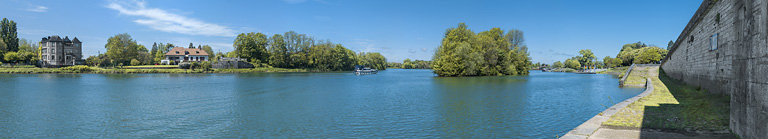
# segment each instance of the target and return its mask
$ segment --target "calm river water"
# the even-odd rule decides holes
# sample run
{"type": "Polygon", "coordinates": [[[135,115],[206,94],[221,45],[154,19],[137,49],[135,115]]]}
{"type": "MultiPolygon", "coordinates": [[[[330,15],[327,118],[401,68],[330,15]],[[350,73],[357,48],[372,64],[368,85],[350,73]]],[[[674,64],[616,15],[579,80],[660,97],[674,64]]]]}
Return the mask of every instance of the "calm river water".
{"type": "Polygon", "coordinates": [[[342,137],[375,138],[383,137],[402,138],[549,138],[562,135],[608,107],[642,92],[641,88],[618,88],[617,78],[611,75],[593,74],[550,73],[534,71],[528,76],[476,77],[447,78],[435,77],[430,70],[412,70],[390,69],[375,75],[365,75],[357,76],[349,72],[329,73],[270,73],[248,74],[0,74],[0,138],[39,138],[43,137],[66,138],[160,138],[171,137],[188,138],[193,137],[216,138],[335,138],[342,137]]]}

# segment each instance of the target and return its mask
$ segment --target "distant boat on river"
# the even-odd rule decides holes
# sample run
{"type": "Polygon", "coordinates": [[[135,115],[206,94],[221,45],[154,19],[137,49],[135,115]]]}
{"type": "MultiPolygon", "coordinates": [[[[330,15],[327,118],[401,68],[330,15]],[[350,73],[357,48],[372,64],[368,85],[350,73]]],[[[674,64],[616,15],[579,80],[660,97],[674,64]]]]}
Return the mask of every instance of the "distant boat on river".
{"type": "Polygon", "coordinates": [[[373,74],[377,74],[378,72],[378,70],[369,68],[370,67],[366,67],[362,65],[356,65],[354,70],[353,73],[357,75],[373,74]]]}

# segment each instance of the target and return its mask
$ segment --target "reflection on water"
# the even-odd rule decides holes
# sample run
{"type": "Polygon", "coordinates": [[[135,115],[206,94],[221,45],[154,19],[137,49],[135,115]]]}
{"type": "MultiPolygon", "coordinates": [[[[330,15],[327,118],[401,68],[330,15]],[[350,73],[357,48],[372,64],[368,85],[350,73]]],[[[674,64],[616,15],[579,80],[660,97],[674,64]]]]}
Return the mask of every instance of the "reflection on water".
{"type": "Polygon", "coordinates": [[[469,77],[434,77],[430,70],[393,70],[382,71],[377,75],[358,76],[347,72],[327,73],[266,73],[244,74],[0,74],[0,120],[0,138],[14,137],[29,138],[51,137],[60,138],[82,138],[86,137],[109,138],[123,137],[132,138],[202,137],[211,138],[242,138],[249,137],[272,138],[320,138],[343,137],[377,138],[381,137],[404,138],[504,138],[549,138],[563,134],[604,109],[603,105],[611,105],[609,101],[618,102],[642,92],[639,88],[619,89],[615,76],[533,72],[530,76],[469,77]]]}

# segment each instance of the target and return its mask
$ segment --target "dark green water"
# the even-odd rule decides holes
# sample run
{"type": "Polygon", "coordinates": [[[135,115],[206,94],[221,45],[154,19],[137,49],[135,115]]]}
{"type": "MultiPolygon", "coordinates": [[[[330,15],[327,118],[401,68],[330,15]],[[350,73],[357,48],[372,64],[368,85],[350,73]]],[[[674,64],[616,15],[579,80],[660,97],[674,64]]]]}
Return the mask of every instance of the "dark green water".
{"type": "Polygon", "coordinates": [[[560,73],[547,73],[535,71],[528,76],[478,77],[446,78],[434,77],[430,70],[407,70],[391,69],[372,75],[357,76],[351,73],[272,73],[250,74],[0,74],[0,138],[91,138],[165,138],[170,137],[189,138],[193,137],[212,138],[336,138],[344,137],[369,138],[391,137],[400,138],[553,138],[557,135],[562,135],[600,112],[615,103],[639,94],[643,89],[639,88],[620,89],[615,76],[560,73]]]}

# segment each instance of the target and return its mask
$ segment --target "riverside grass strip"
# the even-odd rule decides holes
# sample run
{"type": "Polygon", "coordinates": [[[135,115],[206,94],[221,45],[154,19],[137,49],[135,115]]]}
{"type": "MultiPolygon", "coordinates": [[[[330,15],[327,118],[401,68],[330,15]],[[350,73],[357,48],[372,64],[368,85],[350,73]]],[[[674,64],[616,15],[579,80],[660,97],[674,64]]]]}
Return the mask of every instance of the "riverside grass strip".
{"type": "Polygon", "coordinates": [[[276,72],[314,72],[314,71],[303,69],[295,69],[273,68],[262,68],[240,69],[214,69],[207,71],[200,69],[193,70],[189,69],[185,70],[186,69],[106,69],[95,67],[91,67],[86,70],[71,70],[60,68],[0,68],[0,73],[11,74],[35,74],[58,73],[66,74],[75,73],[83,73],[106,74],[129,74],[152,73],[176,73],[180,74],[199,73],[253,73],[276,72]]]}
{"type": "Polygon", "coordinates": [[[601,125],[608,126],[675,131],[698,132],[729,133],[729,124],[730,98],[727,96],[709,93],[705,90],[699,87],[687,85],[681,82],[668,77],[664,72],[654,69],[646,69],[646,77],[651,78],[655,90],[647,96],[631,104],[614,115],[607,121],[601,125]]]}

